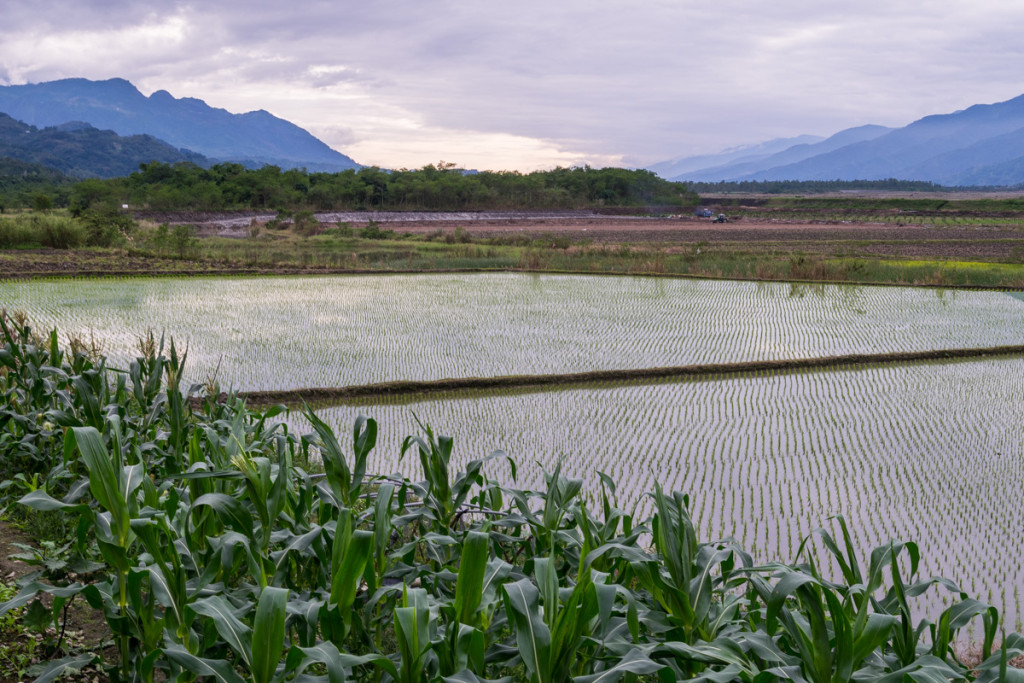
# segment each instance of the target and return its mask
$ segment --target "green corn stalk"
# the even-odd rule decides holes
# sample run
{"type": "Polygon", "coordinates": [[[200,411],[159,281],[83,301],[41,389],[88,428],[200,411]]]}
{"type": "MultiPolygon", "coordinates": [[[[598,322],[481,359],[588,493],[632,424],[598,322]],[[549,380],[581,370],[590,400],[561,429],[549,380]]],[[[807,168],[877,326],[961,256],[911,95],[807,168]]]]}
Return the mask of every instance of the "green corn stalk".
{"type": "Polygon", "coordinates": [[[170,441],[172,457],[169,462],[173,464],[182,462],[184,458],[184,449],[188,439],[190,407],[186,397],[180,389],[184,364],[187,357],[187,351],[179,358],[172,338],[169,349],[169,357],[164,365],[164,369],[166,377],[167,419],[170,435],[170,441]]]}
{"type": "Polygon", "coordinates": [[[514,489],[508,492],[523,518],[530,528],[532,549],[533,553],[550,553],[555,552],[566,545],[562,540],[562,523],[573,511],[578,509],[577,500],[583,485],[582,479],[572,479],[561,475],[562,460],[558,459],[552,472],[543,472],[547,487],[543,495],[544,506],[539,516],[532,510],[527,492],[514,489]]]}
{"type": "Polygon", "coordinates": [[[503,586],[506,613],[515,631],[517,646],[531,682],[544,683],[550,680],[551,658],[551,632],[543,617],[540,601],[540,593],[531,581],[525,578],[503,586]]]}
{"type": "Polygon", "coordinates": [[[679,640],[691,644],[699,640],[711,641],[739,606],[740,597],[727,592],[721,601],[712,600],[716,592],[723,592],[732,585],[735,559],[738,555],[744,564],[749,564],[749,558],[730,545],[699,544],[688,510],[688,498],[676,492],[670,500],[656,482],[655,497],[657,511],[651,525],[654,542],[661,561],[633,562],[633,568],[640,583],[666,612],[672,624],[680,630],[679,640]]]}
{"type": "MultiPolygon", "coordinates": [[[[486,484],[482,467],[491,460],[500,459],[512,463],[505,453],[496,451],[483,458],[473,460],[468,463],[465,470],[457,473],[453,480],[450,475],[450,467],[453,439],[442,435],[435,436],[430,427],[420,422],[417,417],[417,423],[423,435],[409,435],[403,442],[400,459],[404,459],[406,453],[414,448],[418,453],[424,478],[423,483],[414,487],[414,491],[420,497],[434,524],[434,529],[439,533],[446,533],[456,526],[456,520],[461,517],[462,509],[471,498],[475,487],[482,487],[486,484]]],[[[516,475],[514,463],[512,465],[512,477],[516,475]]]]}
{"type": "MultiPolygon", "coordinates": [[[[280,665],[286,642],[285,636],[288,590],[275,587],[267,587],[262,590],[257,601],[252,628],[240,621],[230,603],[219,595],[195,601],[189,609],[211,620],[217,632],[239,659],[239,664],[248,674],[250,683],[281,683],[290,672],[287,666],[280,665]]],[[[217,660],[200,657],[177,645],[168,645],[161,650],[165,656],[184,670],[194,675],[211,676],[224,683],[240,683],[244,680],[227,660],[217,660]]]]}
{"type": "Polygon", "coordinates": [[[431,681],[438,668],[437,658],[433,651],[437,628],[436,618],[431,614],[427,595],[424,590],[403,586],[403,594],[400,606],[395,608],[393,622],[397,644],[398,661],[395,679],[400,683],[424,683],[431,681]]]}
{"type": "Polygon", "coordinates": [[[487,592],[485,584],[488,580],[489,546],[489,534],[477,531],[469,531],[463,543],[453,602],[442,604],[440,608],[447,618],[443,637],[435,645],[441,676],[451,676],[463,671],[469,671],[477,675],[484,675],[486,640],[484,632],[489,622],[488,605],[482,605],[487,592]]]}
{"type": "MultiPolygon", "coordinates": [[[[136,536],[131,528],[131,521],[137,510],[133,494],[141,484],[144,474],[142,465],[123,466],[120,459],[121,447],[120,424],[118,417],[110,417],[113,451],[113,458],[108,452],[98,431],[93,427],[77,427],[68,431],[65,446],[65,453],[77,449],[86,465],[89,475],[91,493],[104,511],[93,518],[97,542],[104,557],[118,572],[118,592],[117,606],[122,619],[128,618],[128,580],[132,562],[130,548],[136,536]]],[[[130,637],[127,628],[119,627],[122,664],[122,675],[127,679],[131,660],[130,637]]]]}
{"type": "Polygon", "coordinates": [[[388,551],[390,546],[393,529],[392,514],[392,504],[396,487],[390,482],[382,482],[378,488],[373,509],[373,536],[372,571],[367,571],[368,591],[374,593],[381,586],[391,564],[390,557],[388,551]]]}
{"type": "MultiPolygon", "coordinates": [[[[575,585],[563,591],[560,586],[553,557],[537,558],[534,563],[537,585],[525,578],[503,586],[507,616],[515,631],[520,654],[532,681],[543,683],[568,680],[574,676],[584,676],[592,673],[599,663],[588,644],[593,641],[597,631],[610,617],[615,588],[595,583],[595,573],[588,567],[581,568],[575,585]]],[[[628,673],[629,669],[601,663],[608,680],[615,680],[628,673]]],[[[659,664],[651,670],[663,668],[659,664]]]]}
{"type": "MultiPolygon", "coordinates": [[[[165,515],[155,515],[148,518],[140,518],[132,520],[132,527],[141,543],[153,559],[153,564],[148,566],[150,588],[156,601],[164,608],[165,631],[169,639],[189,649],[194,645],[191,629],[191,611],[186,609],[191,598],[188,583],[189,575],[183,563],[181,554],[175,547],[176,542],[184,539],[178,531],[168,524],[165,515]]],[[[186,558],[192,557],[187,553],[186,558]]]]}
{"type": "Polygon", "coordinates": [[[375,420],[360,416],[356,420],[353,430],[353,462],[350,468],[333,430],[318,418],[309,406],[304,404],[303,414],[313,427],[315,434],[311,437],[307,437],[308,442],[316,446],[319,450],[330,487],[340,505],[351,508],[362,493],[366,475],[366,464],[369,456],[376,444],[377,424],[375,420]]]}
{"type": "Polygon", "coordinates": [[[372,571],[371,558],[374,538],[372,532],[354,529],[354,522],[350,510],[342,507],[334,533],[331,560],[331,576],[329,600],[322,610],[321,624],[326,636],[339,647],[343,646],[352,629],[356,615],[356,601],[364,574],[372,571]]]}
{"type": "Polygon", "coordinates": [[[140,346],[144,353],[129,364],[129,375],[131,379],[133,396],[143,411],[150,414],[160,393],[166,360],[163,354],[164,339],[162,335],[158,346],[154,340],[153,333],[149,330],[147,339],[140,340],[140,346]],[[150,349],[152,353],[145,352],[145,349],[150,349]]]}

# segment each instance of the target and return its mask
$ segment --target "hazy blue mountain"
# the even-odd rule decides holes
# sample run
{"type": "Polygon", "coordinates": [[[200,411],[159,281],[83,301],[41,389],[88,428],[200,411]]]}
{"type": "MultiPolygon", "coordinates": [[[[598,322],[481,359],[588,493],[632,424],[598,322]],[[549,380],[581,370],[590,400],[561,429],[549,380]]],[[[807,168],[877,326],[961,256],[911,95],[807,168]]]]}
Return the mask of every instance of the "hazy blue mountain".
{"type": "Polygon", "coordinates": [[[904,171],[909,175],[917,175],[945,185],[1014,185],[1024,181],[1024,175],[1019,171],[1024,164],[1024,126],[1016,130],[979,141],[965,147],[938,154],[904,171]]]}
{"type": "Polygon", "coordinates": [[[824,139],[819,136],[804,135],[792,138],[781,138],[758,144],[731,148],[718,153],[684,157],[651,165],[648,169],[666,179],[673,179],[689,172],[704,169],[723,166],[733,163],[753,162],[767,158],[779,152],[801,144],[811,144],[824,139]]]}
{"type": "Polygon", "coordinates": [[[69,121],[83,121],[99,129],[111,130],[121,135],[147,134],[165,141],[174,147],[191,150],[217,161],[235,161],[252,165],[270,163],[286,168],[304,167],[310,170],[335,171],[359,167],[352,159],[331,148],[300,127],[262,110],[239,114],[208,106],[204,101],[192,98],[176,98],[162,89],[147,97],[126,80],[91,81],[86,79],[67,79],[45,83],[0,87],[0,110],[19,120],[41,128],[61,125],[69,121]]]}
{"type": "Polygon", "coordinates": [[[112,131],[100,130],[84,122],[71,122],[41,129],[16,120],[0,112],[0,157],[5,157],[58,170],[63,174],[79,178],[124,176],[138,170],[140,164],[155,161],[166,163],[188,162],[208,167],[209,159],[190,151],[176,149],[170,145],[149,135],[120,136],[112,131]]]}
{"type": "Polygon", "coordinates": [[[755,160],[738,160],[732,163],[712,168],[703,168],[686,173],[674,179],[715,182],[721,180],[750,179],[751,175],[756,174],[763,169],[794,164],[816,156],[860,142],[874,139],[886,134],[894,129],[873,125],[866,125],[844,130],[826,139],[811,143],[796,144],[770,156],[755,160]]]}
{"type": "Polygon", "coordinates": [[[846,130],[816,144],[792,146],[784,151],[764,158],[690,170],[669,178],[673,180],[878,180],[890,178],[929,181],[945,185],[1014,185],[1024,182],[1024,95],[1001,103],[974,106],[954,113],[929,116],[897,129],[868,126],[846,130]]]}

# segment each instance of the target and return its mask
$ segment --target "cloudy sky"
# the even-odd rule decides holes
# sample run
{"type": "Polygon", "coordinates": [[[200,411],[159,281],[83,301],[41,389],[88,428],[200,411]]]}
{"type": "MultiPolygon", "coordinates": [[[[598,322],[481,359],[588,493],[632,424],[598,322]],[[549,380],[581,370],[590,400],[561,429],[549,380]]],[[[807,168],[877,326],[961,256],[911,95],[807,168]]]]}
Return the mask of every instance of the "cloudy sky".
{"type": "Polygon", "coordinates": [[[900,126],[923,116],[1008,99],[1024,93],[1024,3],[1005,0],[843,0],[713,0],[561,0],[502,2],[395,0],[385,3],[345,0],[205,0],[201,2],[102,0],[0,0],[0,84],[21,84],[69,77],[126,78],[147,94],[163,88],[176,97],[196,97],[236,113],[262,108],[301,126],[362,164],[413,168],[442,160],[473,168],[529,170],[575,164],[639,166],[674,158],[806,133],[824,135],[865,123],[900,126]]]}

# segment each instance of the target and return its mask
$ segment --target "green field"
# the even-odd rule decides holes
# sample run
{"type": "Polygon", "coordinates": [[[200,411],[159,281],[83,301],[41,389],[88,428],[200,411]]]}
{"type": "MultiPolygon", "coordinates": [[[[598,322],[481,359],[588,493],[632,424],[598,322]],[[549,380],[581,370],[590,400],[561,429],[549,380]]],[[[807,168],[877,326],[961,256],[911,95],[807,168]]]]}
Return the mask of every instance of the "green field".
{"type": "Polygon", "coordinates": [[[563,373],[843,355],[1014,345],[1024,340],[1024,302],[1019,294],[934,289],[504,273],[424,275],[239,278],[151,278],[0,282],[0,300],[8,310],[25,310],[39,329],[96,338],[114,366],[135,356],[138,339],[151,330],[172,336],[180,348],[189,348],[188,378],[200,383],[215,374],[222,387],[246,391],[356,385],[384,381],[563,373]]]}

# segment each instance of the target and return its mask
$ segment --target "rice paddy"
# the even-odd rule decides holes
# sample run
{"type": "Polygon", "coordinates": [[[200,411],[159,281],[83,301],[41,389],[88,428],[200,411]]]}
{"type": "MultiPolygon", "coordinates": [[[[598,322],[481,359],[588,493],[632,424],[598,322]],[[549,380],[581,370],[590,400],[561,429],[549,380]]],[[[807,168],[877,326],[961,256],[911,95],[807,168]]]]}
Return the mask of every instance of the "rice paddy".
{"type": "MultiPolygon", "coordinates": [[[[1024,410],[1024,358],[973,361],[905,364],[843,370],[765,373],[746,376],[615,386],[583,386],[560,391],[505,393],[499,396],[468,392],[439,395],[428,400],[372,402],[317,410],[320,417],[341,431],[360,413],[376,417],[382,429],[372,471],[409,471],[415,462],[398,460],[403,437],[417,431],[415,417],[455,437],[454,457],[461,463],[501,448],[520,464],[520,486],[542,488],[541,465],[549,471],[563,458],[563,473],[585,480],[585,492],[599,496],[599,471],[618,482],[620,504],[650,514],[653,501],[639,497],[657,481],[667,489],[690,493],[695,523],[705,539],[734,537],[762,559],[793,560],[802,538],[837,513],[846,516],[862,554],[892,537],[919,543],[925,573],[953,578],[968,592],[999,607],[1007,628],[1018,628],[1023,614],[1024,499],[1019,494],[1019,482],[1024,480],[1024,442],[1020,425],[1024,410]]],[[[293,430],[308,431],[301,419],[292,417],[293,430]]]]}
{"type": "MultiPolygon", "coordinates": [[[[549,471],[562,456],[566,473],[584,478],[590,496],[596,495],[599,470],[619,482],[620,502],[650,513],[650,502],[639,497],[655,483],[692,494],[695,522],[706,538],[735,537],[762,558],[793,558],[802,537],[837,513],[845,515],[862,552],[894,536],[920,544],[925,572],[952,577],[971,593],[999,607],[1009,629],[1021,623],[1024,501],[1016,490],[1024,472],[1024,358],[1005,358],[955,362],[894,364],[853,369],[757,373],[709,379],[585,386],[549,391],[464,392],[321,408],[320,415],[343,434],[359,412],[376,418],[384,431],[370,468],[381,473],[396,470],[402,437],[416,431],[415,416],[454,438],[459,462],[502,448],[520,464],[520,485],[541,487],[541,465],[549,471]]],[[[0,283],[2,306],[24,310],[40,331],[53,328],[98,340],[113,365],[129,361],[146,330],[165,333],[189,351],[186,378],[198,383],[215,374],[222,387],[248,391],[355,385],[388,381],[537,374],[1013,345],[1024,339],[1024,298],[1020,294],[932,289],[500,273],[496,274],[98,280],[0,283]]],[[[293,429],[306,430],[299,418],[291,417],[293,429]]]]}
{"type": "Polygon", "coordinates": [[[138,339],[149,330],[173,336],[179,348],[189,347],[189,379],[200,383],[215,375],[222,387],[248,391],[355,385],[388,381],[557,373],[873,353],[1017,345],[1024,339],[1024,301],[1004,293],[905,288],[500,273],[496,274],[241,278],[192,278],[29,281],[0,283],[0,301],[5,308],[25,310],[39,329],[96,337],[114,365],[127,362],[135,353],[138,339]]]}

